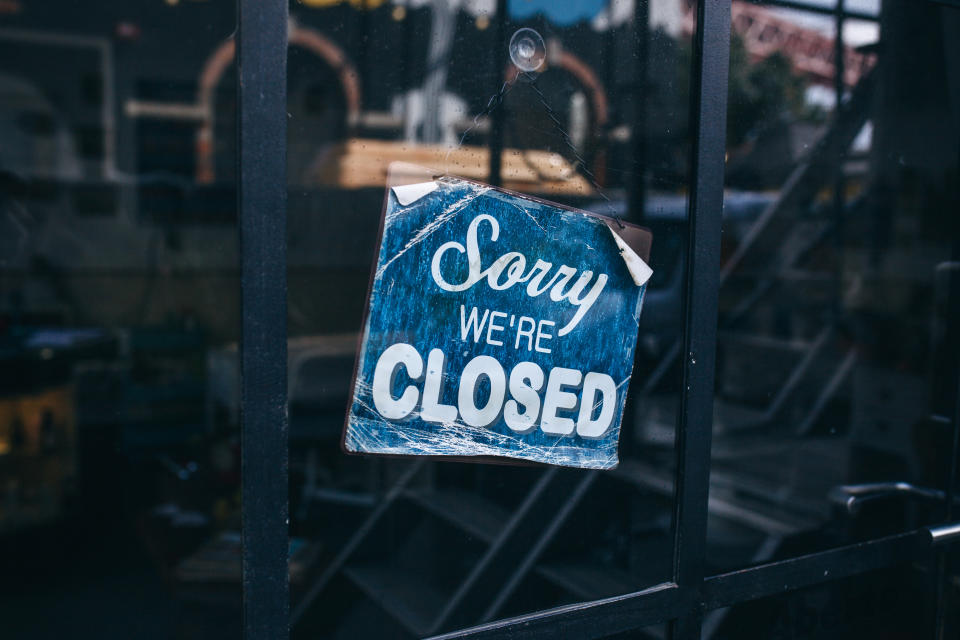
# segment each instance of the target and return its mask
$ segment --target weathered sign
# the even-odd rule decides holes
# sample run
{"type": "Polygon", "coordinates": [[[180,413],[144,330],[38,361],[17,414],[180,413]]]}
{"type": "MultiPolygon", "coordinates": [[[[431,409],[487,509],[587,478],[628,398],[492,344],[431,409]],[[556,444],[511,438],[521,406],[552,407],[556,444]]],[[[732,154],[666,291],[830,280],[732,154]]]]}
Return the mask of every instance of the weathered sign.
{"type": "Polygon", "coordinates": [[[443,178],[388,189],[377,261],[372,281],[343,443],[347,452],[471,457],[499,456],[574,467],[609,468],[616,466],[620,424],[632,368],[639,316],[650,270],[641,257],[650,247],[648,231],[466,180],[443,178]]]}

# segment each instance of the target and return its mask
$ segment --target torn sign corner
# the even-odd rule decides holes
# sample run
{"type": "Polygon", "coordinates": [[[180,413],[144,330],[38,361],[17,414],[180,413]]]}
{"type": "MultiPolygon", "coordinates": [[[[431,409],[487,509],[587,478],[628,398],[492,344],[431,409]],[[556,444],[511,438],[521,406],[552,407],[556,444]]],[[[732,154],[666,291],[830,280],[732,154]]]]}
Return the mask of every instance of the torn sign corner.
{"type": "Polygon", "coordinates": [[[622,257],[630,273],[633,280],[638,287],[644,285],[652,275],[653,271],[647,264],[621,237],[610,225],[608,227],[613,236],[622,257]]]}
{"type": "Polygon", "coordinates": [[[438,183],[433,181],[391,187],[400,205],[407,206],[432,192],[438,188],[438,183]]]}

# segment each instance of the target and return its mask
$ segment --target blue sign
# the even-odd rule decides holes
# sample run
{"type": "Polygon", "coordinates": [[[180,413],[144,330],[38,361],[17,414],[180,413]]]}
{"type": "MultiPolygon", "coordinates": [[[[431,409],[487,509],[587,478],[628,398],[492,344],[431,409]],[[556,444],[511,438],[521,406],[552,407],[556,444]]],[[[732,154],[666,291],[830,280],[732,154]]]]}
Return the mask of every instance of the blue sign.
{"type": "Polygon", "coordinates": [[[347,452],[472,457],[500,456],[559,465],[603,469],[615,467],[622,414],[632,369],[639,316],[650,270],[633,248],[649,249],[649,233],[638,228],[464,180],[445,178],[388,190],[377,263],[372,282],[343,444],[347,452]]]}

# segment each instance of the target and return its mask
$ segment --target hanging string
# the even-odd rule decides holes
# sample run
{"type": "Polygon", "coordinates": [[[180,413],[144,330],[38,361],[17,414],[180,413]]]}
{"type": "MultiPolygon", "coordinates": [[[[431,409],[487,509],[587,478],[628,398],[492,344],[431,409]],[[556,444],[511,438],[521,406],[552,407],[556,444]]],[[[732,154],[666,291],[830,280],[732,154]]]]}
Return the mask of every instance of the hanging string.
{"type": "Polygon", "coordinates": [[[449,173],[449,158],[452,152],[462,147],[468,135],[480,126],[481,120],[486,117],[499,107],[514,85],[512,81],[504,81],[498,92],[492,95],[483,109],[479,113],[475,115],[470,126],[463,132],[457,145],[448,149],[444,161],[444,169],[445,173],[449,173]]]}
{"type": "Polygon", "coordinates": [[[479,126],[480,120],[488,115],[501,105],[506,96],[515,85],[509,81],[505,81],[502,85],[499,91],[490,98],[485,108],[474,117],[472,125],[463,132],[458,146],[462,146],[468,134],[479,126]]]}
{"type": "MultiPolygon", "coordinates": [[[[565,145],[575,158],[574,173],[579,168],[580,172],[585,175],[598,194],[608,204],[608,215],[615,220],[621,230],[625,228],[622,218],[613,207],[612,202],[600,186],[594,174],[589,170],[587,162],[575,145],[565,129],[559,116],[549,103],[537,83],[539,76],[532,72],[521,70],[514,80],[504,81],[499,90],[491,96],[486,105],[473,119],[472,124],[463,132],[457,145],[448,149],[444,163],[444,171],[449,174],[449,162],[450,154],[455,150],[461,148],[469,135],[480,126],[481,121],[502,105],[503,101],[516,84],[516,79],[523,78],[528,81],[529,85],[536,94],[539,102],[545,110],[549,119],[565,145]]],[[[513,40],[510,47],[514,48],[513,40]]]]}
{"type": "Polygon", "coordinates": [[[549,118],[566,146],[573,155],[576,161],[576,165],[587,178],[600,196],[608,203],[609,213],[617,223],[621,230],[625,228],[621,216],[614,211],[611,199],[606,195],[593,174],[589,169],[585,160],[564,128],[558,115],[547,101],[546,97],[537,85],[538,77],[531,74],[524,74],[529,80],[530,86],[537,95],[540,103],[546,111],[549,118]]]}

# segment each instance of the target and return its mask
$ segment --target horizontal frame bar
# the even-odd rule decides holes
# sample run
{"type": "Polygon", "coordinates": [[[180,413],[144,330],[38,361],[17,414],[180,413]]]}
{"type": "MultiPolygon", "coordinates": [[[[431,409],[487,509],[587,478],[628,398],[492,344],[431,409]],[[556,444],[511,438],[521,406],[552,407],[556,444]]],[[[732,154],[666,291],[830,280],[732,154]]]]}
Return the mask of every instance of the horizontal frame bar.
{"type": "MultiPolygon", "coordinates": [[[[815,6],[793,0],[748,0],[751,4],[781,8],[794,10],[802,12],[811,13],[835,17],[839,14],[836,9],[832,7],[815,6]]],[[[840,15],[845,19],[850,19],[874,22],[879,22],[881,16],[858,11],[851,11],[844,9],[840,15]]]]}
{"type": "Polygon", "coordinates": [[[931,559],[933,555],[929,530],[921,529],[905,533],[718,575],[705,579],[700,598],[695,590],[682,588],[675,583],[665,583],[635,593],[589,602],[575,604],[498,621],[435,636],[430,640],[481,639],[522,640],[559,637],[600,638],[611,634],[683,618],[691,613],[716,609],[880,570],[931,559]]]}
{"type": "Polygon", "coordinates": [[[929,528],[928,533],[932,545],[937,546],[944,545],[960,541],[960,523],[953,523],[929,528]]]}
{"type": "Polygon", "coordinates": [[[719,575],[707,579],[704,584],[704,605],[707,610],[715,609],[857,575],[875,570],[888,568],[930,557],[931,549],[927,530],[918,530],[817,553],[719,575]]]}
{"type": "Polygon", "coordinates": [[[689,610],[694,599],[692,592],[684,592],[674,583],[665,583],[635,593],[594,601],[578,603],[494,622],[435,636],[430,640],[450,640],[464,638],[478,639],[499,638],[514,640],[531,640],[541,638],[597,638],[669,621],[689,610]]]}

